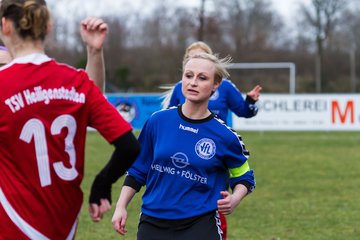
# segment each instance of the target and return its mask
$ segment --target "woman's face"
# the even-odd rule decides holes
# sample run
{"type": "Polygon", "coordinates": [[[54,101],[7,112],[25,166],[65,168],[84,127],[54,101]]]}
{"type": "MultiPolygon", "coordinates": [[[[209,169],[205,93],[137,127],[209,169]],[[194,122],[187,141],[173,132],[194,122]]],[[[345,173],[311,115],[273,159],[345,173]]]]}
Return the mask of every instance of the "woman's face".
{"type": "Polygon", "coordinates": [[[204,59],[196,58],[192,58],[185,65],[183,74],[182,79],[182,90],[183,94],[187,100],[198,103],[208,101],[214,90],[215,92],[220,83],[215,83],[215,67],[214,63],[208,60],[204,59]]]}

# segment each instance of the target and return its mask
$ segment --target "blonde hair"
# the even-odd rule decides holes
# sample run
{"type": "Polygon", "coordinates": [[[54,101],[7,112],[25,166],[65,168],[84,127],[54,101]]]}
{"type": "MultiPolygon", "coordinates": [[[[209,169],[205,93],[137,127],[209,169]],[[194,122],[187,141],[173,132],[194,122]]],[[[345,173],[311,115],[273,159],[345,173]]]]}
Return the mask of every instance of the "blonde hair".
{"type": "Polygon", "coordinates": [[[221,83],[222,79],[231,77],[230,76],[230,75],[226,68],[230,63],[232,59],[228,56],[224,58],[221,59],[217,56],[212,54],[204,53],[200,53],[190,56],[184,60],[183,65],[183,71],[184,71],[186,64],[192,59],[202,59],[207,60],[215,64],[215,74],[214,79],[216,83],[221,83]]]}
{"type": "Polygon", "coordinates": [[[169,106],[171,97],[173,93],[175,86],[170,87],[167,91],[165,91],[162,95],[162,97],[163,99],[161,103],[162,109],[167,109],[169,106]]]}
{"type": "Polygon", "coordinates": [[[183,59],[184,62],[189,56],[189,53],[191,50],[198,49],[202,50],[204,53],[213,54],[213,52],[209,45],[208,46],[205,42],[199,41],[198,41],[191,44],[186,48],[185,53],[183,59]]]}
{"type": "Polygon", "coordinates": [[[3,17],[12,21],[14,24],[15,29],[19,36],[24,39],[29,38],[36,40],[44,40],[48,32],[48,29],[50,25],[50,13],[48,9],[44,0],[2,0],[0,7],[0,17],[3,17]]]}
{"type": "MultiPolygon", "coordinates": [[[[202,50],[204,53],[213,54],[213,52],[209,45],[202,41],[196,41],[188,46],[185,51],[185,53],[183,57],[183,63],[190,57],[189,54],[191,50],[197,49],[202,50]]],[[[163,109],[164,109],[168,108],[172,94],[174,89],[174,86],[171,86],[163,95],[163,99],[161,103],[163,109]]]]}

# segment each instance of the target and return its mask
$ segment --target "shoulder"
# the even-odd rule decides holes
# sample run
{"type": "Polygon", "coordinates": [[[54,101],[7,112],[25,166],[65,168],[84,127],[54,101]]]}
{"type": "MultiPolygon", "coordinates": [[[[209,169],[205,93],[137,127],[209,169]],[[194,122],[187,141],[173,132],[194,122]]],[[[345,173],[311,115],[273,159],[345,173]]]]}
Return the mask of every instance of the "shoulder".
{"type": "Polygon", "coordinates": [[[242,93],[241,92],[237,87],[231,80],[225,79],[224,79],[221,84],[219,88],[222,91],[228,93],[228,95],[232,94],[235,96],[228,96],[231,97],[237,96],[242,93]]]}
{"type": "Polygon", "coordinates": [[[240,134],[235,130],[226,124],[224,121],[217,117],[214,117],[214,120],[217,121],[218,126],[215,128],[218,129],[218,132],[221,136],[223,140],[228,146],[233,144],[237,145],[242,142],[242,138],[240,134]]]}
{"type": "Polygon", "coordinates": [[[227,79],[223,79],[221,85],[219,86],[226,88],[236,88],[236,86],[231,80],[227,79]]]}
{"type": "Polygon", "coordinates": [[[179,90],[181,89],[182,85],[182,81],[180,81],[176,83],[174,87],[174,89],[179,90]]]}
{"type": "Polygon", "coordinates": [[[72,66],[65,63],[58,62],[54,60],[52,61],[54,65],[54,66],[60,70],[60,71],[65,72],[71,74],[82,76],[88,78],[86,71],[83,69],[78,69],[72,66]]]}
{"type": "Polygon", "coordinates": [[[176,113],[177,113],[177,107],[175,106],[165,109],[162,109],[155,112],[151,114],[149,120],[154,121],[160,120],[168,117],[176,113]]]}
{"type": "Polygon", "coordinates": [[[216,129],[217,129],[223,134],[227,136],[226,134],[229,134],[230,136],[237,135],[237,132],[225,123],[223,120],[216,116],[214,116],[214,120],[216,125],[218,125],[216,129]]]}
{"type": "Polygon", "coordinates": [[[171,108],[159,110],[151,114],[151,115],[147,120],[143,128],[149,129],[164,129],[164,125],[165,126],[168,124],[166,123],[177,121],[177,108],[175,107],[169,107],[171,108]]]}

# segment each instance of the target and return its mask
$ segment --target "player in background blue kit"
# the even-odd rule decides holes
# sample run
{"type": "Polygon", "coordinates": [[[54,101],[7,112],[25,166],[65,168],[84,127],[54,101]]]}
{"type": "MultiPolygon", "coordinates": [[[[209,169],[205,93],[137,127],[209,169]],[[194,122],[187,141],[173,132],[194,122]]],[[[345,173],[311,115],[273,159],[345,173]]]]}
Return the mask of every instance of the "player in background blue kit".
{"type": "Polygon", "coordinates": [[[191,55],[183,64],[182,91],[186,99],[184,104],[154,113],[148,120],[142,130],[139,139],[142,147],[140,154],[135,162],[129,170],[120,194],[112,220],[114,229],[122,235],[126,234],[127,207],[134,195],[139,191],[142,186],[147,186],[142,199],[142,204],[140,220],[138,227],[137,239],[146,240],[155,239],[178,240],[182,239],[192,240],[199,239],[216,240],[223,239],[218,212],[229,215],[246,195],[255,189],[255,181],[253,172],[248,165],[249,154],[240,136],[212,113],[208,108],[209,100],[213,93],[217,90],[223,79],[230,76],[225,68],[228,62],[213,55],[204,53],[191,55]],[[227,192],[228,182],[233,193],[227,192]]]}
{"type": "MultiPolygon", "coordinates": [[[[234,84],[229,79],[223,79],[219,87],[211,97],[209,103],[209,110],[210,110],[226,123],[227,123],[229,111],[233,112],[239,117],[251,118],[257,114],[258,110],[256,103],[258,101],[262,88],[258,85],[246,94],[246,98],[244,98],[242,94],[234,84]]],[[[180,80],[173,88],[168,91],[162,103],[164,108],[176,106],[185,102],[185,98],[181,89],[182,85],[180,80]]],[[[204,53],[213,54],[213,52],[209,45],[201,41],[197,41],[188,46],[184,55],[184,60],[188,58],[188,57],[197,53],[204,53]]],[[[223,238],[226,240],[227,232],[227,222],[225,216],[220,213],[221,223],[221,228],[223,232],[223,238]]]]}

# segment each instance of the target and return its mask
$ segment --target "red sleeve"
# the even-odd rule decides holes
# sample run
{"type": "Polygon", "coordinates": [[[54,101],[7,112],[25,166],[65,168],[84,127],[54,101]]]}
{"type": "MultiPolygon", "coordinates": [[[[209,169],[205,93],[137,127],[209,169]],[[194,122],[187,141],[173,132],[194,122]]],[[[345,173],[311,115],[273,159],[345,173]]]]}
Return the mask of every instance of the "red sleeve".
{"type": "Polygon", "coordinates": [[[94,128],[98,130],[101,135],[110,143],[128,131],[132,130],[132,126],[123,118],[113,105],[112,106],[94,83],[89,92],[88,96],[86,96],[89,106],[89,126],[94,128]]]}

